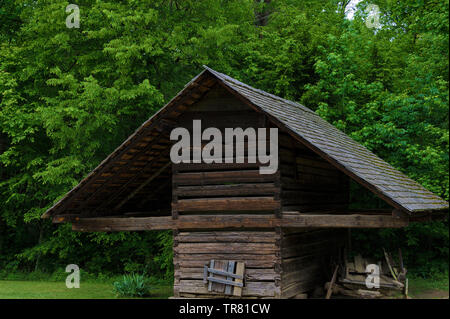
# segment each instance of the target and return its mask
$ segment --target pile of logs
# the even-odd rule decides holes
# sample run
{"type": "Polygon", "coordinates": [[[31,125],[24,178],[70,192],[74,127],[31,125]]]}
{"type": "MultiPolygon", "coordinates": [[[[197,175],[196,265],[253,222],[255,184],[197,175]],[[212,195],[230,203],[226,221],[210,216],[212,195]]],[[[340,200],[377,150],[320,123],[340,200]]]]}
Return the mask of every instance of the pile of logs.
{"type": "Polygon", "coordinates": [[[331,281],[325,284],[326,295],[325,298],[328,299],[333,295],[338,295],[357,298],[381,298],[389,296],[396,292],[402,292],[407,299],[408,297],[408,280],[406,277],[407,270],[404,266],[401,251],[399,248],[398,258],[398,262],[395,262],[391,255],[384,250],[384,260],[380,261],[376,261],[364,258],[360,255],[355,256],[351,261],[346,259],[343,263],[336,266],[331,281]],[[376,265],[379,270],[379,288],[373,287],[376,281],[371,280],[375,274],[373,265],[376,265]],[[369,280],[369,286],[366,281],[366,280],[369,280]]]}

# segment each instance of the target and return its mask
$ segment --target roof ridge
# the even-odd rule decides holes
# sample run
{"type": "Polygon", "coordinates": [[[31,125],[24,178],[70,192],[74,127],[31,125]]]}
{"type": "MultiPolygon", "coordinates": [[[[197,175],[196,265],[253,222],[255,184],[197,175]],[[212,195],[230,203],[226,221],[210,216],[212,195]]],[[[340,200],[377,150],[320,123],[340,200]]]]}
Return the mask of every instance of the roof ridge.
{"type": "Polygon", "coordinates": [[[232,82],[236,85],[238,85],[244,87],[262,95],[269,97],[273,99],[279,100],[283,102],[299,108],[299,109],[303,111],[312,113],[316,115],[317,115],[314,111],[303,105],[297,102],[283,98],[279,96],[270,93],[256,88],[242,82],[225,74],[219,72],[212,69],[205,65],[203,65],[203,69],[204,68],[216,76],[222,79],[223,80],[232,82]]]}

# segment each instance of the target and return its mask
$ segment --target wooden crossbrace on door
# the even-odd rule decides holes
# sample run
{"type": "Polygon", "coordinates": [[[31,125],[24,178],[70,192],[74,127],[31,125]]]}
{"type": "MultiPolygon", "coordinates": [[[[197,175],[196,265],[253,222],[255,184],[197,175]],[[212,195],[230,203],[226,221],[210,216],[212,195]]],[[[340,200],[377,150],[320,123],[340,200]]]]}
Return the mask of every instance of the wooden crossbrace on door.
{"type": "Polygon", "coordinates": [[[217,260],[211,260],[210,263],[204,266],[204,274],[203,279],[204,283],[208,285],[208,291],[222,293],[226,295],[241,296],[244,285],[244,276],[245,266],[244,262],[217,260]]]}

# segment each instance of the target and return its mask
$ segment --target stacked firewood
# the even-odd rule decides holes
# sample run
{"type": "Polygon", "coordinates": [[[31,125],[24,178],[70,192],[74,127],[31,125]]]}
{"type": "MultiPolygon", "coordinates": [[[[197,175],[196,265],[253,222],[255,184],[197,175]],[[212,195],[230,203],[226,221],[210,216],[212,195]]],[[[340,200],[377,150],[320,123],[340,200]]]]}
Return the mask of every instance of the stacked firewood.
{"type": "Polygon", "coordinates": [[[391,255],[384,250],[384,259],[380,261],[374,261],[373,259],[363,258],[360,254],[350,260],[346,259],[343,263],[337,265],[331,281],[325,284],[325,290],[327,291],[326,298],[330,298],[331,295],[340,295],[359,298],[381,298],[390,296],[401,291],[407,299],[408,297],[408,280],[406,277],[407,270],[404,266],[401,251],[399,250],[397,263],[391,255]],[[373,278],[378,275],[373,271],[376,267],[379,271],[379,283],[373,278]],[[374,287],[375,285],[380,287],[374,287]]]}

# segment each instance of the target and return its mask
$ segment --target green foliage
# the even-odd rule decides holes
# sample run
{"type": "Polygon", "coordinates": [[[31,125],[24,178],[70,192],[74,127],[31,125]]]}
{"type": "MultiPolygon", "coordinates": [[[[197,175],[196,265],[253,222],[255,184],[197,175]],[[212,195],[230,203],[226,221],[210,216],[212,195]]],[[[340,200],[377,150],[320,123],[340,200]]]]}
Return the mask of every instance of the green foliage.
{"type": "MultiPolygon", "coordinates": [[[[72,262],[87,272],[110,277],[114,274],[132,272],[169,278],[173,273],[171,233],[73,233],[68,225],[53,225],[39,217],[96,166],[144,121],[158,110],[206,64],[261,89],[303,103],[400,170],[443,198],[449,200],[448,35],[448,1],[418,1],[362,0],[352,20],[346,18],[342,0],[284,0],[262,3],[252,0],[155,1],[125,0],[78,1],[80,16],[80,29],[68,29],[65,25],[67,0],[6,0],[0,4],[0,269],[6,272],[29,271],[56,272],[72,262]],[[371,29],[366,26],[366,6],[371,3],[379,5],[381,14],[381,28],[371,29]],[[268,15],[267,23],[262,26],[254,16],[268,15]]],[[[355,248],[403,246],[409,263],[424,275],[431,271],[438,272],[448,264],[448,224],[415,224],[405,229],[352,232],[360,238],[355,248]]],[[[353,207],[382,207],[382,202],[352,186],[353,207]]]]}
{"type": "Polygon", "coordinates": [[[118,296],[123,297],[144,297],[150,294],[150,287],[148,283],[148,279],[144,275],[134,274],[127,274],[129,275],[124,275],[122,281],[118,282],[114,282],[113,286],[115,291],[118,296]]]}
{"type": "Polygon", "coordinates": [[[352,230],[352,249],[364,255],[374,257],[380,260],[384,260],[383,248],[392,253],[394,258],[398,258],[398,249],[402,248],[402,254],[406,267],[411,275],[424,278],[442,275],[448,273],[449,265],[449,242],[448,221],[444,222],[432,222],[424,224],[412,223],[407,227],[402,229],[362,230],[352,230]]]}
{"type": "Polygon", "coordinates": [[[154,257],[154,261],[160,268],[160,272],[161,270],[166,278],[170,278],[173,274],[173,236],[171,231],[165,231],[167,232],[162,232],[158,234],[157,238],[160,245],[160,253],[154,257]]]}

